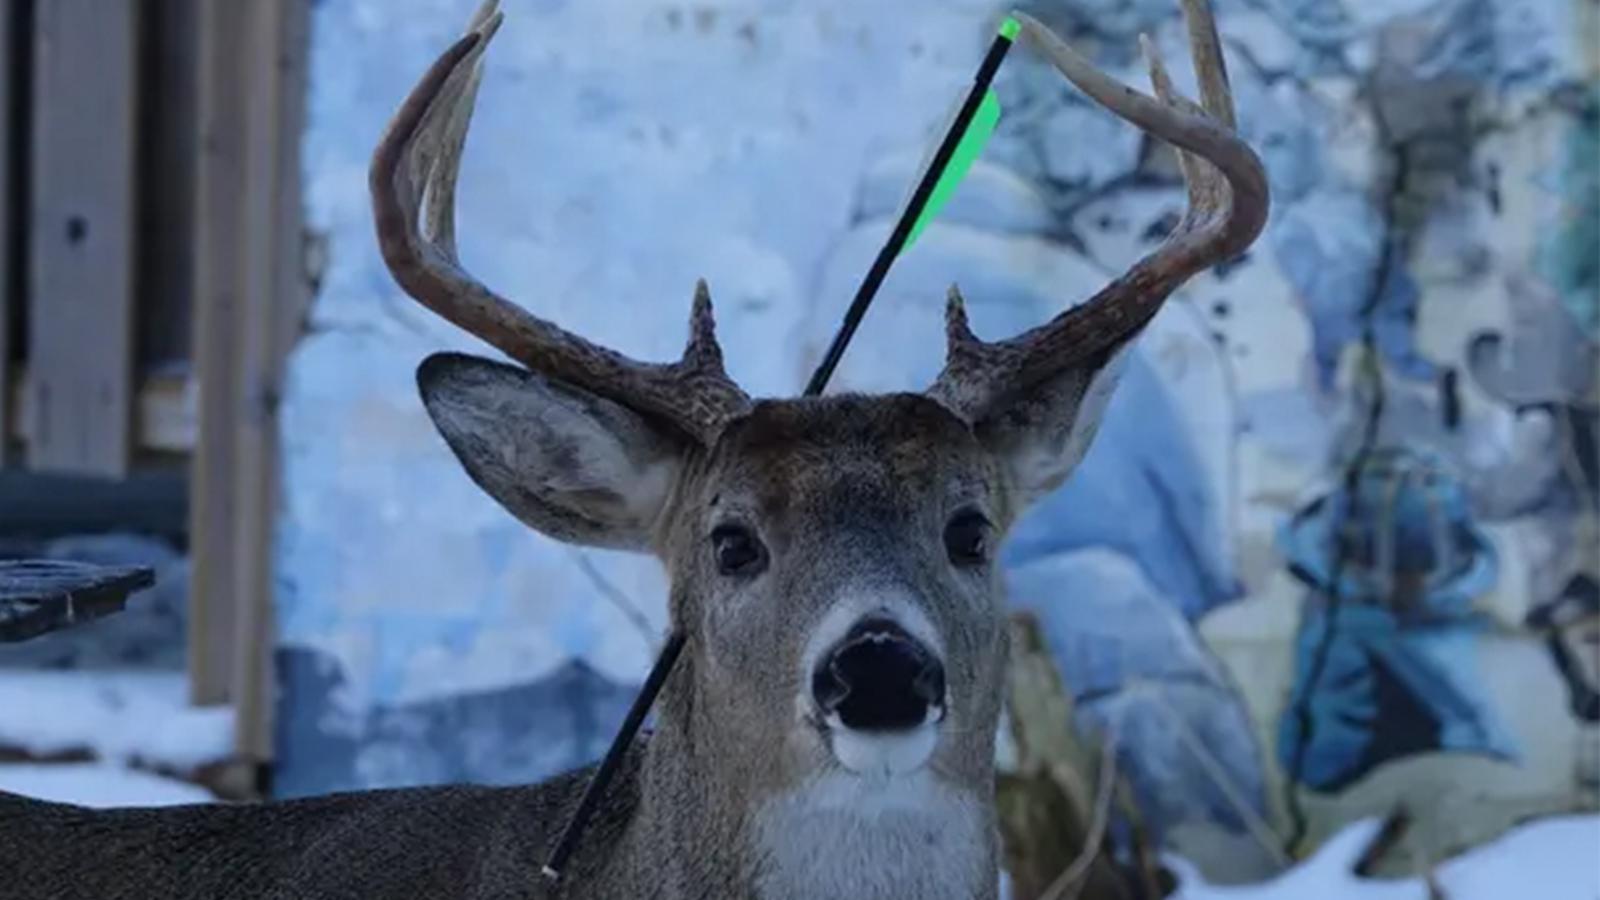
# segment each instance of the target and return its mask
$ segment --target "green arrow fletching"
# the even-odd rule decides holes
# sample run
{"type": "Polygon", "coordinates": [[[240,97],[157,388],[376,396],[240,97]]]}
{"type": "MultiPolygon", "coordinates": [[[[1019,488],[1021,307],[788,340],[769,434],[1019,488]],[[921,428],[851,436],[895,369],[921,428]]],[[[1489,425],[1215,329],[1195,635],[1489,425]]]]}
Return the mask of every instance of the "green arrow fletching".
{"type": "Polygon", "coordinates": [[[1001,107],[997,96],[992,89],[987,91],[934,187],[925,205],[910,231],[903,248],[912,246],[928,223],[934,218],[953,194],[992,135],[999,121],[1001,107]]]}

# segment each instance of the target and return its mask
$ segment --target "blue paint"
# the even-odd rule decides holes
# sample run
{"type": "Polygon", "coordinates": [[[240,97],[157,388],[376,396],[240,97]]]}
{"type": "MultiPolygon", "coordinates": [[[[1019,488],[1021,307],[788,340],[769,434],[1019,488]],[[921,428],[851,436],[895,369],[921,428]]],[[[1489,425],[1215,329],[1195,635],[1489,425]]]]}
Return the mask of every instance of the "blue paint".
{"type": "Polygon", "coordinates": [[[501,572],[506,570],[515,553],[520,549],[525,549],[529,540],[528,530],[519,523],[502,527],[494,527],[483,530],[479,536],[480,551],[483,565],[490,571],[501,572]]]}
{"type": "Polygon", "coordinates": [[[1592,340],[1600,341],[1600,254],[1595,251],[1600,245],[1600,168],[1595,162],[1600,156],[1600,87],[1590,86],[1582,115],[1571,124],[1563,146],[1560,164],[1555,170],[1553,192],[1559,199],[1560,216],[1551,239],[1541,245],[1537,262],[1540,272],[1556,290],[1578,324],[1592,340]]]}
{"type": "Polygon", "coordinates": [[[411,666],[414,660],[425,651],[435,648],[440,644],[446,621],[443,617],[386,611],[369,619],[374,641],[374,660],[368,683],[372,695],[377,702],[393,702],[406,688],[411,666]]]}
{"type": "Polygon", "coordinates": [[[1427,752],[1474,753],[1502,759],[1514,758],[1514,745],[1479,683],[1476,653],[1486,622],[1472,605],[1497,580],[1498,562],[1492,545],[1472,521],[1464,490],[1439,457],[1403,448],[1376,451],[1363,465],[1351,490],[1342,489],[1306,505],[1281,532],[1280,542],[1292,573],[1315,590],[1306,596],[1304,617],[1296,640],[1295,677],[1291,704],[1279,724],[1278,754],[1285,771],[1312,789],[1342,790],[1385,762],[1427,752]]]}
{"type": "Polygon", "coordinates": [[[1441,625],[1404,627],[1392,612],[1374,605],[1352,604],[1339,608],[1336,620],[1318,603],[1309,614],[1296,642],[1297,680],[1292,709],[1305,703],[1311,726],[1307,740],[1296,717],[1288,714],[1280,721],[1278,751],[1280,765],[1291,771],[1302,754],[1300,782],[1321,792],[1342,790],[1384,763],[1420,753],[1443,752],[1474,754],[1507,761],[1516,759],[1516,745],[1489,702],[1477,676],[1476,646],[1485,623],[1475,619],[1441,625]],[[1326,662],[1311,696],[1306,696],[1308,666],[1321,653],[1326,653],[1326,662]]]}
{"type": "Polygon", "coordinates": [[[1141,352],[1129,356],[1121,383],[1108,407],[1097,438],[1077,471],[1064,486],[1040,502],[1014,528],[1004,550],[1004,563],[1010,570],[1043,557],[1085,547],[1112,547],[1136,560],[1164,600],[1178,607],[1190,621],[1240,596],[1240,585],[1217,529],[1219,502],[1194,450],[1192,440],[1176,414],[1172,398],[1141,352]]]}
{"type": "Polygon", "coordinates": [[[439,783],[528,784],[594,761],[603,753],[611,733],[625,715],[637,686],[612,682],[581,663],[571,663],[536,681],[412,704],[380,703],[357,713],[336,705],[352,675],[338,659],[305,647],[287,646],[276,657],[282,696],[278,705],[276,746],[280,749],[273,796],[284,799],[340,791],[439,783]]]}
{"type": "Polygon", "coordinates": [[[1421,382],[1435,378],[1438,370],[1416,347],[1414,328],[1421,292],[1398,251],[1384,266],[1380,243],[1368,239],[1382,227],[1366,200],[1353,196],[1341,200],[1345,212],[1360,212],[1359,220],[1348,222],[1329,221],[1321,204],[1285,214],[1268,236],[1279,265],[1305,307],[1312,324],[1313,355],[1319,389],[1331,392],[1340,358],[1347,347],[1361,340],[1369,322],[1377,349],[1396,375],[1421,382]]]}
{"type": "Polygon", "coordinates": [[[1113,732],[1118,736],[1119,758],[1131,780],[1147,825],[1158,835],[1181,825],[1204,823],[1242,834],[1247,816],[1265,817],[1265,775],[1247,710],[1227,680],[1221,667],[1177,608],[1129,557],[1103,547],[1068,553],[1021,568],[1010,577],[1013,606],[1032,611],[1075,703],[1075,726],[1087,733],[1113,732]],[[1219,784],[1215,774],[1220,770],[1228,784],[1219,784]]]}

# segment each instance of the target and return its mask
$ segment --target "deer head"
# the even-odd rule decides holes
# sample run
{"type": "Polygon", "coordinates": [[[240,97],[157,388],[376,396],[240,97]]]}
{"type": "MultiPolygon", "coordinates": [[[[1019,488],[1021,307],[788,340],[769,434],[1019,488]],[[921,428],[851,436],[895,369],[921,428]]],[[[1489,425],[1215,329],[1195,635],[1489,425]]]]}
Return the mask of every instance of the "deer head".
{"type": "Polygon", "coordinates": [[[706,284],[695,287],[687,348],[676,363],[646,364],[588,342],[494,293],[460,267],[455,249],[453,190],[485,52],[502,19],[490,1],[478,10],[467,33],[435,62],[405,100],[376,150],[369,177],[381,252],[396,281],[414,299],[497,348],[515,365],[459,354],[433,355],[420,366],[417,380],[427,411],[470,477],[509,512],[540,532],[566,542],[655,553],[670,573],[670,621],[689,637],[685,655],[664,696],[658,735],[698,787],[728,800],[723,817],[757,829],[847,815],[851,805],[915,806],[936,795],[976,812],[979,842],[988,842],[987,811],[1005,657],[1004,596],[994,551],[1022,510],[1065,479],[1087,450],[1129,345],[1173,290],[1198,271],[1243,252],[1263,227],[1268,200],[1262,165],[1232,130],[1233,112],[1214,24],[1203,0],[1184,0],[1201,92],[1199,106],[1174,94],[1159,58],[1145,45],[1157,100],[1126,88],[1096,70],[1037,22],[1018,13],[1028,36],[1077,87],[1119,116],[1179,148],[1189,195],[1188,210],[1168,240],[1089,300],[1030,332],[991,344],[972,335],[953,287],[948,304],[948,364],[926,392],[752,401],[724,372],[706,284]]]}

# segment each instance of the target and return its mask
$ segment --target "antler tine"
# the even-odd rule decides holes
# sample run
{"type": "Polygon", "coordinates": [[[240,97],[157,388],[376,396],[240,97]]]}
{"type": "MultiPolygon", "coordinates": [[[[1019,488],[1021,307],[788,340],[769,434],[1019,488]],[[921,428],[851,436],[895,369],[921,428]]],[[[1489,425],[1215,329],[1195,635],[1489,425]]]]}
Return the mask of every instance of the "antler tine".
{"type": "Polygon", "coordinates": [[[467,34],[478,34],[478,41],[449,75],[438,96],[427,107],[415,138],[408,175],[411,184],[425,183],[425,194],[417,200],[426,203],[422,237],[436,246],[453,261],[457,259],[454,211],[456,176],[481,78],[483,53],[504,19],[497,9],[499,0],[483,0],[469,22],[467,34]]]}
{"type": "Polygon", "coordinates": [[[1235,113],[1219,36],[1208,0],[1181,0],[1204,112],[1231,130],[1236,128],[1235,113]]]}
{"type": "MultiPolygon", "coordinates": [[[[1214,167],[1189,152],[1180,149],[1176,151],[1188,195],[1188,206],[1174,233],[1186,232],[1226,207],[1228,191],[1226,181],[1214,167]]],[[[1157,48],[1146,35],[1140,35],[1141,50],[1144,54],[1155,94],[1166,105],[1193,115],[1207,115],[1203,108],[1177,92],[1173,85],[1157,48]]],[[[1231,119],[1231,104],[1223,94],[1223,104],[1231,119]]]]}
{"type": "MultiPolygon", "coordinates": [[[[1141,37],[1156,98],[1141,93],[1105,75],[1040,23],[1020,11],[1013,14],[1036,45],[1069,81],[1110,112],[1177,148],[1190,200],[1183,218],[1165,242],[1082,305],[1070,309],[1044,325],[1005,341],[989,343],[976,339],[964,327],[948,329],[948,362],[929,392],[970,421],[979,421],[1012,397],[1071,367],[1102,360],[1140,332],[1171,292],[1199,270],[1239,255],[1258,237],[1265,224],[1270,199],[1264,170],[1255,153],[1233,132],[1234,112],[1218,36],[1207,0],[1182,0],[1203,106],[1178,95],[1153,44],[1141,37]]],[[[952,322],[961,319],[958,297],[952,296],[952,322]]]]}
{"type": "Polygon", "coordinates": [[[503,20],[496,0],[485,0],[473,15],[466,33],[438,58],[408,95],[375,149],[368,177],[379,247],[391,275],[406,293],[445,319],[486,341],[529,369],[585,389],[672,426],[703,444],[711,444],[724,422],[749,406],[749,398],[725,373],[716,340],[710,298],[702,280],[697,286],[687,347],[680,361],[664,364],[640,363],[559,328],[490,290],[460,266],[455,242],[454,201],[460,162],[482,72],[482,56],[503,20]]]}

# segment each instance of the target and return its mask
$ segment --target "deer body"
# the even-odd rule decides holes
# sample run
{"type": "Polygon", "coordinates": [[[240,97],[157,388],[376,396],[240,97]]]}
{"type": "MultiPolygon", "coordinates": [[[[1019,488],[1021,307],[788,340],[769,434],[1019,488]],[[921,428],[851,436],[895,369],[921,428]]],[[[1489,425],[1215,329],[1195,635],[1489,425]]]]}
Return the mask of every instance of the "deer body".
{"type": "MultiPolygon", "coordinates": [[[[994,863],[985,846],[986,828],[961,828],[962,816],[982,817],[976,797],[954,810],[909,792],[867,808],[867,814],[900,809],[923,821],[912,827],[892,822],[878,831],[838,808],[850,797],[821,786],[817,795],[800,794],[765,821],[778,831],[745,848],[720,839],[740,831],[739,817],[651,808],[641,798],[650,751],[641,745],[625,765],[567,873],[566,888],[546,886],[538,871],[561,826],[576,805],[591,769],[580,770],[539,785],[501,788],[449,786],[357,792],[261,805],[92,810],[0,794],[0,895],[17,900],[219,900],[224,897],[257,900],[550,900],[557,898],[760,898],[893,897],[971,900],[995,896],[994,863]],[[938,853],[908,852],[908,844],[938,853]]],[[[661,803],[680,795],[661,786],[661,803]]]]}
{"type": "MultiPolygon", "coordinates": [[[[371,791],[252,806],[175,807],[97,811],[0,795],[0,883],[15,900],[116,900],[244,898],[255,900],[540,900],[562,897],[627,898],[881,897],[982,898],[994,896],[993,865],[974,836],[943,816],[908,830],[891,825],[875,835],[834,815],[841,797],[823,797],[813,824],[840,830],[808,835],[808,815],[772,818],[787,857],[757,878],[760,844],[738,849],[717,839],[737,829],[736,817],[652,816],[641,804],[641,781],[648,751],[641,749],[619,778],[567,873],[565,890],[546,886],[539,866],[581,793],[590,770],[578,771],[538,786],[506,788],[446,787],[371,791]],[[932,835],[927,845],[943,855],[902,852],[932,835]],[[899,852],[884,857],[871,851],[887,843],[899,852]],[[903,862],[903,870],[876,864],[880,858],[903,862]]],[[[924,811],[935,816],[948,811],[931,805],[924,811]]]]}
{"type": "Polygon", "coordinates": [[[632,749],[559,883],[544,882],[538,872],[588,780],[584,771],[526,788],[437,788],[372,792],[252,806],[95,811],[0,796],[0,892],[9,900],[135,898],[680,898],[988,900],[999,886],[994,757],[1006,662],[1005,598],[994,550],[1023,509],[1065,479],[1087,450],[1128,346],[1175,288],[1199,270],[1244,251],[1266,222],[1266,181],[1258,159],[1236,136],[1215,28],[1203,0],[1184,0],[1203,106],[1174,95],[1160,62],[1147,48],[1156,100],[1109,80],[1029,17],[1022,28],[1070,81],[1108,109],[1180,148],[1190,207],[1168,241],[1087,302],[1014,339],[989,344],[972,335],[953,287],[948,311],[949,362],[927,392],[751,401],[724,373],[705,283],[697,288],[684,358],[669,364],[639,363],[568,332],[494,293],[459,266],[455,249],[453,190],[486,47],[501,19],[488,0],[460,39],[419,79],[375,151],[369,178],[380,249],[397,283],[416,300],[501,350],[515,365],[461,354],[434,354],[417,369],[427,413],[471,479],[521,521],[560,541],[653,553],[670,575],[669,619],[687,643],[660,699],[657,731],[632,749]]]}
{"type": "MultiPolygon", "coordinates": [[[[0,895],[21,900],[118,900],[229,898],[314,900],[447,897],[465,900],[541,897],[537,863],[545,835],[583,788],[573,776],[528,788],[443,787],[354,793],[260,805],[91,810],[0,795],[0,895]]],[[[600,820],[596,832],[610,823],[600,820]]]]}

